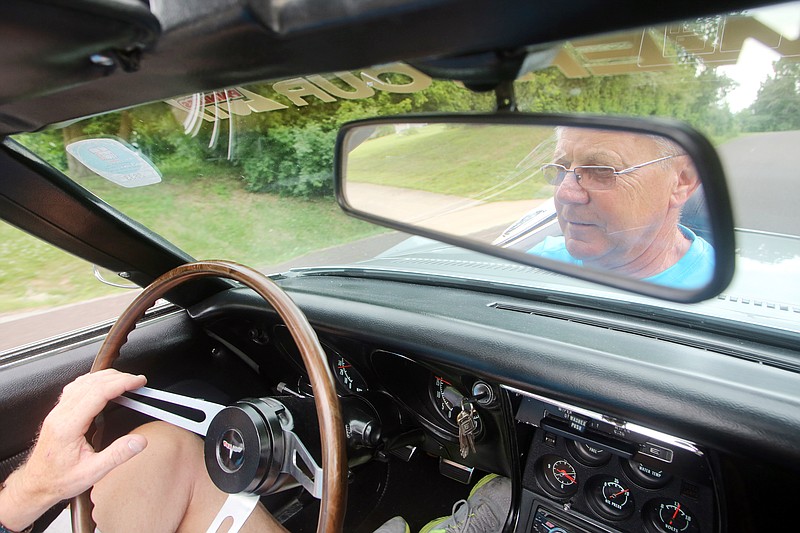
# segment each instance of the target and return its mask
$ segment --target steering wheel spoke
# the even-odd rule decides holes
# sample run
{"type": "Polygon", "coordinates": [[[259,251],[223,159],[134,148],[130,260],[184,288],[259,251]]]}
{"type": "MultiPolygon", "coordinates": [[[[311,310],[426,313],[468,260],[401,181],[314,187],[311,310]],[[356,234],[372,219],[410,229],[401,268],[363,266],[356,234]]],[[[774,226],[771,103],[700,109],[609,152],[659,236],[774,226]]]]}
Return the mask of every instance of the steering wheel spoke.
{"type": "MultiPolygon", "coordinates": [[[[213,432],[209,436],[209,427],[216,416],[225,409],[235,409],[235,406],[229,407],[199,399],[147,387],[141,387],[112,400],[112,402],[195,433],[201,436],[219,440],[218,445],[226,446],[230,456],[243,447],[241,442],[236,445],[232,444],[213,432]],[[156,400],[166,405],[161,408],[138,398],[156,400]],[[191,418],[174,411],[184,411],[191,410],[196,416],[191,418]]],[[[275,457],[271,449],[266,456],[277,462],[276,469],[282,474],[289,474],[314,497],[318,499],[322,499],[322,489],[323,471],[297,434],[293,431],[293,420],[281,403],[267,398],[254,401],[260,408],[260,416],[266,419],[273,418],[277,423],[273,429],[276,434],[272,437],[281,441],[277,448],[283,450],[282,457],[275,457]],[[281,412],[281,416],[271,416],[270,409],[276,409],[281,412]]],[[[226,424],[226,433],[231,431],[235,425],[226,424]]],[[[236,493],[243,496],[249,493],[236,493]]]]}
{"type": "Polygon", "coordinates": [[[323,477],[323,470],[317,464],[313,457],[306,448],[298,436],[293,432],[288,430],[284,430],[284,438],[286,449],[286,454],[282,471],[290,475],[308,491],[314,498],[321,499],[323,487],[322,481],[323,477]]]}
{"type": "Polygon", "coordinates": [[[141,387],[111,401],[144,414],[169,423],[205,437],[212,420],[225,406],[203,400],[146,387],[141,387]],[[136,397],[157,400],[170,406],[190,409],[197,414],[197,419],[189,418],[176,412],[171,411],[165,407],[160,407],[141,401],[136,397]]]}
{"type": "Polygon", "coordinates": [[[229,495],[218,513],[205,533],[216,533],[225,521],[230,518],[233,522],[226,533],[236,533],[239,531],[256,507],[260,498],[256,495],[243,493],[229,495]]]}

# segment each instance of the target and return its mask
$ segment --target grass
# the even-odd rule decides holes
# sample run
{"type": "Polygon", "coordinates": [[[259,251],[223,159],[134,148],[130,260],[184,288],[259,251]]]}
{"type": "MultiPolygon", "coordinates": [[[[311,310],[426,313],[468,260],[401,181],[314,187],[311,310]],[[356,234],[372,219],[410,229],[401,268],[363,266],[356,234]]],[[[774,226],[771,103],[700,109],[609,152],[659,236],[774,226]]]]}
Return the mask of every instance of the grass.
{"type": "MultiPolygon", "coordinates": [[[[124,189],[96,176],[76,180],[108,203],[160,234],[198,259],[231,259],[257,267],[276,264],[312,251],[349,242],[381,232],[379,227],[345,216],[332,199],[307,200],[246,192],[240,180],[213,167],[204,175],[172,175],[167,171],[161,184],[134,189],[124,189]]],[[[98,282],[92,275],[91,265],[3,223],[0,227],[0,253],[4,259],[0,267],[0,313],[62,305],[122,291],[98,282]]]]}
{"type": "Polygon", "coordinates": [[[406,188],[494,201],[552,197],[552,188],[543,182],[537,169],[552,156],[552,146],[540,146],[553,136],[552,128],[507,125],[475,126],[457,126],[437,124],[410,129],[364,142],[351,152],[346,177],[351,181],[406,188]]]}
{"type": "Polygon", "coordinates": [[[91,266],[84,261],[69,255],[7,224],[0,224],[0,254],[3,258],[0,268],[0,313],[13,311],[18,312],[33,308],[57,306],[76,301],[84,300],[120,291],[100,283],[93,277],[91,266]]]}
{"type": "MultiPolygon", "coordinates": [[[[165,176],[160,184],[127,190],[95,175],[75,180],[119,210],[163,236],[198,259],[228,258],[257,267],[280,263],[313,251],[357,240],[381,232],[379,227],[345,216],[332,199],[307,200],[246,192],[242,181],[228,169],[206,162],[193,166],[161,166],[165,176]]],[[[546,187],[532,180],[524,181],[530,172],[515,172],[515,167],[543,140],[553,134],[551,129],[510,126],[463,128],[436,125],[369,141],[358,147],[349,166],[349,179],[491,200],[516,200],[552,194],[546,187]],[[506,190],[488,199],[488,191],[506,190]]],[[[91,265],[7,225],[0,225],[0,313],[58,306],[121,292],[97,281],[92,274],[91,265]]],[[[536,168],[544,161],[534,162],[531,168],[536,168]]]]}

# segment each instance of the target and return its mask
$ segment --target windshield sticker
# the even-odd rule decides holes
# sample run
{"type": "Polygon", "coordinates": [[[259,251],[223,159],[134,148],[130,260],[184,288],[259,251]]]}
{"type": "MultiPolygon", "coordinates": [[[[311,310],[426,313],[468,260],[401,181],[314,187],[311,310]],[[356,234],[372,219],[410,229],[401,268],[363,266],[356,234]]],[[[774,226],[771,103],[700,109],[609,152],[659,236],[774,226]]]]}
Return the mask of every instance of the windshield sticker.
{"type": "Polygon", "coordinates": [[[66,146],[67,152],[93,172],[110,181],[123,187],[132,188],[155,184],[161,182],[161,173],[152,162],[130,145],[120,140],[112,138],[93,138],[72,142],[66,146]]]}
{"type": "Polygon", "coordinates": [[[350,72],[339,72],[326,76],[316,75],[283,80],[273,83],[271,87],[274,94],[264,95],[239,87],[167,100],[166,103],[192,116],[199,114],[203,120],[211,122],[220,119],[227,119],[232,114],[239,116],[303,107],[314,101],[332,103],[342,100],[357,100],[373,97],[378,91],[387,93],[408,94],[425,90],[432,84],[432,78],[405,64],[396,63],[362,70],[357,74],[350,72]]]}

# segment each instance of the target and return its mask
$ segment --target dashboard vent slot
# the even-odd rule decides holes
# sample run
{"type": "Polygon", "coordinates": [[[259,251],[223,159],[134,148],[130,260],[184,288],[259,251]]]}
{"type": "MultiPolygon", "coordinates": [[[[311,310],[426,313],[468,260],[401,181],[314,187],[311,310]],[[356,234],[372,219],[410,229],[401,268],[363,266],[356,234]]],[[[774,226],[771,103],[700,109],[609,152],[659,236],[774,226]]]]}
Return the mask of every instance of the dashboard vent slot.
{"type": "Polygon", "coordinates": [[[543,275],[558,275],[551,272],[523,265],[484,261],[475,261],[451,259],[427,258],[399,258],[390,260],[396,264],[451,267],[466,268],[484,271],[501,271],[527,274],[534,273],[538,276],[543,275]]]}
{"type": "Polygon", "coordinates": [[[737,303],[749,306],[754,308],[769,309],[788,312],[800,313],[800,306],[795,306],[785,303],[766,301],[762,299],[740,296],[726,295],[725,293],[718,295],[717,299],[733,303],[737,303]]]}
{"type": "Polygon", "coordinates": [[[632,334],[714,352],[773,367],[800,373],[800,367],[796,354],[780,355],[753,344],[746,347],[740,342],[736,342],[724,337],[711,333],[700,337],[695,329],[690,333],[685,333],[683,328],[671,327],[638,317],[634,319],[608,315],[586,310],[557,310],[544,306],[527,306],[496,302],[487,306],[495,309],[551,318],[632,334]]]}

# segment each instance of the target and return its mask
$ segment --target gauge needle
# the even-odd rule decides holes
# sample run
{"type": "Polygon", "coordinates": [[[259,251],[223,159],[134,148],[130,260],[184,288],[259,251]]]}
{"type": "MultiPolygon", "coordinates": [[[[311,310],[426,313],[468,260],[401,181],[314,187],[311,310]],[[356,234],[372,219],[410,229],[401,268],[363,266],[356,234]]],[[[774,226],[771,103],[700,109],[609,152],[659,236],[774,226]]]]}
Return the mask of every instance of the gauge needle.
{"type": "Polygon", "coordinates": [[[681,506],[681,504],[679,503],[670,521],[670,525],[672,525],[672,523],[677,516],[680,510],[681,506]]]}
{"type": "Polygon", "coordinates": [[[622,494],[629,492],[629,489],[625,489],[616,493],[611,496],[612,499],[622,494]]]}
{"type": "Polygon", "coordinates": [[[556,470],[560,473],[565,477],[572,482],[575,482],[575,479],[569,474],[568,474],[566,470],[558,469],[560,470],[556,470]]]}
{"type": "Polygon", "coordinates": [[[348,368],[352,366],[353,365],[347,364],[345,365],[338,365],[338,368],[341,369],[348,368]]]}

